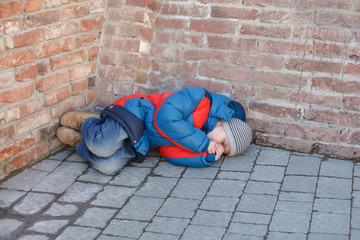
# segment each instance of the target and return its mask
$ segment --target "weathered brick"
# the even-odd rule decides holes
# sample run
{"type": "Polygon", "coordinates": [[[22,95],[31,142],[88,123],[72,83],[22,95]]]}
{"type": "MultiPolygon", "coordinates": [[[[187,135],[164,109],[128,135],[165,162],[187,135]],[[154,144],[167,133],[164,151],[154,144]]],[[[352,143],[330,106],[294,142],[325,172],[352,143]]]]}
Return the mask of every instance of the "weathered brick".
{"type": "Polygon", "coordinates": [[[123,5],[122,2],[123,1],[113,0],[108,0],[108,4],[109,8],[119,8],[123,5]]]}
{"type": "Polygon", "coordinates": [[[311,23],[312,21],[313,13],[311,12],[298,12],[278,11],[262,11],[260,15],[260,20],[261,22],[272,23],[285,23],[300,24],[311,23]]]}
{"type": "Polygon", "coordinates": [[[18,68],[16,71],[16,81],[23,82],[30,80],[31,80],[35,79],[38,75],[38,71],[37,66],[35,63],[34,65],[30,65],[22,68],[18,68]]]}
{"type": "Polygon", "coordinates": [[[284,135],[291,137],[293,137],[310,140],[317,141],[332,142],[336,142],[339,135],[339,130],[329,128],[311,127],[305,125],[295,124],[291,124],[287,125],[284,131],[284,135]]]}
{"type": "Polygon", "coordinates": [[[150,64],[150,60],[142,57],[139,57],[137,60],[137,66],[135,66],[139,69],[148,70],[150,66],[151,62],[150,64]]]}
{"type": "Polygon", "coordinates": [[[314,47],[314,52],[317,56],[324,57],[337,58],[341,58],[346,57],[347,53],[347,47],[339,45],[332,44],[328,44],[317,43],[314,47]]]}
{"type": "Polygon", "coordinates": [[[76,95],[87,90],[87,86],[88,80],[86,79],[84,79],[79,81],[73,82],[71,83],[72,89],[71,95],[72,93],[72,95],[76,95]]]}
{"type": "Polygon", "coordinates": [[[156,46],[152,48],[152,55],[159,58],[171,59],[175,60],[179,60],[180,59],[181,49],[173,46],[156,46]]]}
{"type": "Polygon", "coordinates": [[[140,43],[140,41],[139,40],[131,39],[118,39],[110,40],[110,39],[105,42],[104,47],[106,49],[118,51],[137,52],[139,51],[140,43]]]}
{"type": "Polygon", "coordinates": [[[257,55],[257,56],[253,55],[249,55],[248,53],[235,52],[231,54],[230,58],[230,62],[236,64],[244,66],[254,67],[261,68],[268,67],[272,69],[282,69],[283,67],[283,59],[282,57],[268,56],[257,55]]]}
{"type": "Polygon", "coordinates": [[[37,11],[42,9],[43,0],[26,0],[24,8],[24,12],[32,12],[37,11]]]}
{"type": "Polygon", "coordinates": [[[25,46],[32,45],[36,43],[38,43],[44,40],[44,30],[42,29],[38,29],[32,31],[16,35],[12,37],[7,37],[6,40],[6,44],[8,49],[11,49],[25,46]]]}
{"type": "Polygon", "coordinates": [[[294,92],[289,95],[289,101],[292,102],[300,103],[304,103],[312,105],[328,106],[329,107],[340,108],[342,105],[343,101],[343,97],[341,96],[337,96],[321,95],[317,93],[296,92],[294,92]]]}
{"type": "Polygon", "coordinates": [[[61,9],[62,20],[66,20],[70,19],[83,17],[89,15],[90,11],[90,6],[88,2],[85,3],[80,5],[67,7],[61,9]]]}
{"type": "Polygon", "coordinates": [[[154,30],[152,28],[146,27],[142,27],[141,32],[141,39],[144,40],[151,42],[153,39],[154,34],[154,30]]]}
{"type": "Polygon", "coordinates": [[[75,46],[78,48],[82,46],[84,46],[92,44],[98,41],[99,37],[99,33],[95,32],[91,32],[91,33],[84,34],[80,36],[75,38],[75,46]]]}
{"type": "Polygon", "coordinates": [[[309,0],[303,0],[299,2],[298,6],[299,8],[310,9],[322,9],[320,8],[329,9],[345,9],[350,10],[352,6],[352,0],[319,0],[315,1],[309,0]]]}
{"type": "Polygon", "coordinates": [[[60,104],[52,106],[51,109],[51,113],[54,119],[56,119],[60,117],[63,113],[71,110],[80,108],[84,106],[85,105],[85,101],[84,96],[80,95],[77,95],[65,101],[60,104]]]}
{"type": "Polygon", "coordinates": [[[355,111],[360,111],[360,97],[353,97],[348,96],[344,97],[344,107],[346,110],[355,111]]]}
{"type": "Polygon", "coordinates": [[[90,13],[99,13],[104,12],[105,6],[105,0],[96,0],[98,1],[90,2],[90,13]]]}
{"type": "Polygon", "coordinates": [[[23,19],[24,27],[25,29],[32,28],[37,26],[41,26],[51,24],[60,21],[60,12],[59,10],[55,10],[53,11],[49,11],[43,12],[43,11],[33,14],[29,14],[23,19]]]}
{"type": "Polygon", "coordinates": [[[127,68],[123,67],[113,66],[107,66],[105,67],[99,67],[98,73],[100,78],[104,78],[110,80],[133,80],[135,77],[135,71],[132,69],[127,68]]]}
{"type": "Polygon", "coordinates": [[[145,0],[126,0],[126,6],[133,6],[140,7],[144,7],[146,6],[146,2],[148,1],[145,0]]]}
{"type": "Polygon", "coordinates": [[[41,78],[36,81],[36,87],[37,91],[42,92],[47,91],[51,89],[61,85],[65,83],[69,82],[69,75],[67,71],[65,72],[52,74],[52,75],[41,78]]]}
{"type": "Polygon", "coordinates": [[[175,32],[172,34],[157,32],[155,39],[156,43],[173,44],[183,45],[190,46],[202,46],[203,41],[203,37],[202,35],[194,34],[190,34],[175,32]]]}
{"type": "Polygon", "coordinates": [[[80,31],[83,32],[92,30],[101,28],[102,25],[104,21],[104,17],[102,16],[96,16],[98,17],[93,17],[95,18],[81,20],[81,27],[80,31]]]}
{"type": "Polygon", "coordinates": [[[51,106],[58,103],[63,101],[69,98],[70,96],[70,90],[69,86],[64,86],[64,87],[52,91],[45,94],[45,106],[51,106]]]}
{"type": "Polygon", "coordinates": [[[314,77],[312,80],[314,86],[319,89],[324,90],[333,91],[343,93],[356,93],[360,92],[360,86],[359,82],[355,81],[344,81],[339,79],[326,77],[314,77]]]}
{"type": "Polygon", "coordinates": [[[32,50],[19,50],[21,51],[12,52],[8,53],[1,57],[0,58],[0,71],[7,68],[22,65],[28,63],[33,62],[34,58],[34,54],[32,50]]]}
{"type": "Polygon", "coordinates": [[[0,54],[4,53],[5,51],[5,44],[4,39],[1,39],[0,42],[0,54]]]}
{"type": "Polygon", "coordinates": [[[322,110],[310,109],[308,110],[307,110],[303,118],[306,120],[318,122],[328,123],[333,124],[341,125],[345,126],[356,127],[360,126],[360,114],[356,113],[339,112],[335,112],[330,110],[322,110]]]}
{"type": "Polygon", "coordinates": [[[359,161],[360,159],[360,148],[354,147],[343,146],[336,144],[332,145],[328,144],[317,144],[315,151],[317,153],[322,155],[326,155],[333,158],[349,159],[350,160],[359,161]]]}
{"type": "Polygon", "coordinates": [[[57,7],[62,5],[62,1],[63,2],[67,3],[67,1],[57,0],[44,0],[45,8],[50,8],[57,7]]]}
{"type": "Polygon", "coordinates": [[[110,21],[114,21],[116,22],[123,21],[136,22],[143,23],[144,21],[144,12],[143,10],[123,9],[113,8],[109,8],[109,11],[108,16],[110,21]]]}
{"type": "Polygon", "coordinates": [[[292,42],[282,42],[274,41],[268,40],[270,41],[264,40],[259,40],[258,45],[258,51],[263,52],[275,54],[285,54],[304,55],[308,55],[312,53],[312,45],[310,44],[304,44],[292,42]]]}
{"type": "Polygon", "coordinates": [[[78,66],[69,70],[70,76],[70,81],[72,81],[88,76],[91,72],[92,67],[90,63],[88,63],[88,64],[80,66],[78,66]]]}
{"type": "Polygon", "coordinates": [[[43,97],[36,97],[36,98],[28,100],[24,103],[21,103],[15,106],[9,107],[7,113],[7,122],[11,122],[17,120],[22,119],[36,112],[37,112],[41,111],[43,106],[44,106],[44,101],[43,97]]]}
{"type": "Polygon", "coordinates": [[[10,125],[11,126],[7,126],[3,128],[0,128],[0,137],[1,135],[0,141],[0,145],[4,145],[6,143],[11,141],[14,137],[14,135],[15,131],[14,126],[10,125]]]}
{"type": "Polygon", "coordinates": [[[18,18],[14,18],[12,19],[8,19],[0,20],[0,36],[5,34],[9,34],[17,32],[20,30],[20,19],[18,18]]]}
{"type": "Polygon", "coordinates": [[[20,0],[15,0],[13,1],[8,1],[0,3],[0,18],[10,17],[11,16],[16,15],[21,13],[22,5],[22,4],[20,0]]]}
{"type": "Polygon", "coordinates": [[[0,161],[2,161],[13,156],[18,153],[27,149],[31,147],[36,143],[37,139],[37,138],[36,134],[32,133],[31,133],[26,136],[19,139],[14,140],[16,141],[11,142],[11,144],[5,147],[1,150],[0,151],[0,161]]]}
{"type": "Polygon", "coordinates": [[[291,35],[291,28],[288,26],[278,26],[260,25],[248,24],[244,24],[240,26],[240,33],[248,35],[262,36],[280,38],[288,39],[291,35]]]}
{"type": "Polygon", "coordinates": [[[301,26],[295,26],[293,30],[293,34],[294,38],[309,39],[316,39],[326,41],[341,42],[346,43],[351,41],[353,37],[352,31],[345,29],[331,28],[323,27],[301,26]]]}
{"type": "Polygon", "coordinates": [[[348,63],[345,68],[345,69],[344,73],[347,74],[360,75],[360,64],[358,64],[348,63]]]}
{"type": "Polygon", "coordinates": [[[142,26],[137,24],[138,23],[123,23],[119,22],[117,26],[115,26],[108,25],[106,29],[106,34],[109,35],[115,35],[116,33],[116,27],[117,27],[119,36],[132,37],[139,37],[141,36],[142,26]]]}
{"type": "Polygon", "coordinates": [[[342,133],[341,132],[340,139],[338,139],[342,142],[353,144],[359,145],[360,143],[360,130],[345,129],[342,133]]]}
{"type": "Polygon", "coordinates": [[[239,68],[223,66],[211,65],[201,65],[199,71],[199,75],[207,77],[221,79],[237,81],[244,81],[248,82],[250,79],[250,69],[239,68]]]}
{"type": "Polygon", "coordinates": [[[294,3],[293,0],[244,0],[244,4],[247,5],[254,5],[267,6],[284,7],[289,7],[293,6],[294,3]]]}
{"type": "Polygon", "coordinates": [[[45,31],[45,36],[46,40],[58,38],[70,35],[78,32],[79,31],[79,27],[77,23],[75,22],[68,22],[66,23],[61,23],[57,25],[52,25],[47,27],[45,31]]]}
{"type": "Polygon", "coordinates": [[[40,158],[45,156],[48,150],[48,148],[47,143],[43,143],[39,145],[14,158],[11,163],[11,165],[12,171],[16,170],[29,164],[30,163],[40,159],[40,158]]]}
{"type": "Polygon", "coordinates": [[[187,60],[200,61],[198,60],[211,61],[222,62],[226,62],[228,58],[228,54],[226,52],[215,50],[211,50],[193,49],[187,49],[189,50],[185,50],[183,54],[183,58],[187,60]]]}
{"type": "Polygon", "coordinates": [[[86,104],[90,104],[94,101],[95,97],[95,92],[97,91],[93,90],[91,90],[87,92],[86,97],[86,104]]]}
{"type": "Polygon", "coordinates": [[[158,61],[158,60],[153,62],[153,70],[158,71],[169,73],[183,74],[188,75],[193,75],[195,74],[197,70],[197,67],[198,66],[183,62],[177,63],[168,62],[164,61],[158,61]]]}
{"type": "Polygon", "coordinates": [[[254,20],[257,18],[258,14],[258,10],[256,9],[237,8],[231,7],[216,6],[211,8],[211,17],[218,18],[231,18],[245,20],[254,20]]]}
{"type": "Polygon", "coordinates": [[[299,118],[300,114],[300,110],[295,109],[295,108],[280,106],[272,105],[264,103],[252,102],[251,102],[249,106],[249,110],[251,111],[260,113],[268,115],[279,118],[299,118]]]}
{"type": "Polygon", "coordinates": [[[20,135],[24,133],[30,132],[35,129],[45,124],[50,122],[51,119],[50,114],[50,110],[46,110],[46,111],[31,116],[31,117],[16,123],[16,136],[20,135]]]}
{"type": "Polygon", "coordinates": [[[36,58],[43,58],[47,57],[63,52],[65,52],[73,50],[74,46],[73,47],[73,42],[71,38],[67,38],[69,39],[63,39],[55,41],[50,42],[46,42],[42,45],[39,45],[35,47],[35,50],[36,58]]]}
{"type": "Polygon", "coordinates": [[[165,18],[157,17],[156,20],[156,27],[160,29],[171,29],[173,30],[186,29],[188,25],[188,20],[184,19],[170,18],[165,18]]]}
{"type": "Polygon", "coordinates": [[[160,14],[164,15],[175,16],[187,16],[203,18],[207,16],[209,12],[209,8],[205,6],[201,6],[197,5],[196,6],[192,5],[188,5],[170,4],[163,4],[161,8],[160,14]]]}
{"type": "Polygon", "coordinates": [[[270,120],[254,119],[247,119],[247,123],[252,125],[252,129],[256,131],[257,132],[271,133],[276,134],[282,134],[284,126],[283,126],[284,124],[282,123],[270,120]]]}
{"type": "Polygon", "coordinates": [[[148,74],[144,72],[140,71],[136,71],[135,76],[135,80],[134,82],[142,84],[145,84],[146,83],[148,78],[148,74]]]}
{"type": "Polygon", "coordinates": [[[11,89],[2,91],[0,93],[0,106],[6,105],[7,104],[16,102],[29,97],[32,95],[33,91],[33,83],[25,83],[27,84],[23,84],[11,89]]]}
{"type": "Polygon", "coordinates": [[[0,72],[0,89],[6,88],[12,86],[15,82],[15,75],[14,71],[9,71],[5,72],[0,72]]]}
{"type": "Polygon", "coordinates": [[[290,70],[295,70],[301,72],[319,72],[336,73],[340,73],[342,70],[342,64],[338,62],[322,61],[313,60],[305,59],[295,59],[291,58],[290,60],[289,58],[285,64],[286,68],[290,70]]]}
{"type": "Polygon", "coordinates": [[[191,20],[190,25],[190,30],[196,31],[199,32],[213,33],[222,34],[234,34],[236,29],[236,23],[232,21],[211,20],[207,21],[208,20],[191,20]]]}
{"type": "Polygon", "coordinates": [[[258,83],[271,84],[269,85],[288,87],[298,87],[300,88],[307,85],[307,78],[304,77],[300,75],[290,74],[286,74],[274,72],[267,72],[255,71],[253,75],[253,82],[258,83]]]}
{"type": "Polygon", "coordinates": [[[203,80],[191,78],[185,78],[183,85],[183,87],[198,87],[205,88],[210,91],[221,93],[229,93],[231,90],[231,84],[227,83],[220,83],[215,81],[203,80]]]}
{"type": "Polygon", "coordinates": [[[88,60],[92,60],[98,57],[99,49],[100,49],[99,46],[92,46],[88,48],[88,60]]]}
{"type": "Polygon", "coordinates": [[[286,101],[288,95],[288,91],[283,89],[272,88],[262,87],[254,87],[255,95],[258,99],[264,99],[281,100],[286,101]]]}
{"type": "Polygon", "coordinates": [[[124,65],[120,63],[119,63],[117,59],[117,54],[115,52],[109,51],[103,51],[100,56],[99,59],[100,63],[104,65],[115,65],[119,64],[120,65],[124,65]]]}
{"type": "Polygon", "coordinates": [[[54,70],[65,68],[74,65],[84,62],[87,58],[87,51],[85,50],[81,50],[79,51],[70,53],[64,56],[56,57],[50,59],[50,62],[51,68],[54,72],[54,70]]]}

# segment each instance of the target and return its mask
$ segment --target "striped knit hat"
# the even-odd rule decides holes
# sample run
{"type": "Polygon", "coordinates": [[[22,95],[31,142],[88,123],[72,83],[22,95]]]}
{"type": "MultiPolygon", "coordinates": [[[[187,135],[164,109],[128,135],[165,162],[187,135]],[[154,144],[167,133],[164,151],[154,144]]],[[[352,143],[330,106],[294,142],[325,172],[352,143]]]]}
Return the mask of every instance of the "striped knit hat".
{"type": "Polygon", "coordinates": [[[233,118],[228,122],[222,121],[222,124],[224,128],[230,147],[230,153],[227,155],[230,156],[238,155],[245,151],[249,145],[252,139],[252,131],[250,127],[244,122],[241,120],[237,118],[233,118]]]}

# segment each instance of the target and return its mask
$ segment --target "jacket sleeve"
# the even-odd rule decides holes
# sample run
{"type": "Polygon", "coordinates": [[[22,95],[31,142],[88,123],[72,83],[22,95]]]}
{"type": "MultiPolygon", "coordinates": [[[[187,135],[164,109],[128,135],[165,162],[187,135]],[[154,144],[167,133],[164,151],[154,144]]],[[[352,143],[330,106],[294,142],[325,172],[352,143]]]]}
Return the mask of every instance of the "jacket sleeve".
{"type": "Polygon", "coordinates": [[[161,146],[159,150],[161,156],[162,156],[174,165],[179,166],[196,167],[200,168],[201,167],[206,167],[216,162],[215,158],[215,154],[209,154],[206,152],[197,153],[193,152],[190,152],[182,149],[177,146],[173,145],[174,146],[161,146]]]}
{"type": "Polygon", "coordinates": [[[157,130],[162,136],[169,140],[175,145],[187,151],[199,153],[203,151],[207,151],[210,140],[203,131],[193,126],[193,122],[192,115],[195,109],[204,98],[205,90],[200,88],[185,88],[168,96],[167,98],[157,110],[154,119],[154,123],[157,130]]]}

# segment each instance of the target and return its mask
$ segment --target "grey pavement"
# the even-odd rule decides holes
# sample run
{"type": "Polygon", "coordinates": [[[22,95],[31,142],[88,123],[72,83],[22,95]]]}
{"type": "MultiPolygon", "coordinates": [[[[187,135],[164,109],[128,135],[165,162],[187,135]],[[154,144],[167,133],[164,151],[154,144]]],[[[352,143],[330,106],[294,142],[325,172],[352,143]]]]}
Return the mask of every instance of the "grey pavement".
{"type": "Polygon", "coordinates": [[[226,157],[210,167],[199,169],[173,166],[163,159],[155,152],[142,163],[130,163],[116,176],[106,176],[89,167],[87,163],[70,147],[1,181],[0,186],[0,239],[43,240],[83,240],[120,240],[124,239],[157,240],[265,240],[360,240],[360,163],[335,159],[314,155],[301,154],[288,151],[251,145],[243,155],[235,157],[226,157]]]}

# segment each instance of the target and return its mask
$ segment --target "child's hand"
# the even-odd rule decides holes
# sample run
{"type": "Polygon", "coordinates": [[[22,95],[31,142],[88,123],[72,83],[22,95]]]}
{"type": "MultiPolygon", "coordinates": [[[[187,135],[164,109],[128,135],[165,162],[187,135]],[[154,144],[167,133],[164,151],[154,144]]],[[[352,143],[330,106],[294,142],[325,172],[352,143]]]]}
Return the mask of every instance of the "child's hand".
{"type": "Polygon", "coordinates": [[[222,144],[220,144],[216,143],[215,148],[215,155],[216,153],[215,158],[216,161],[220,159],[224,152],[224,148],[222,144]]]}
{"type": "Polygon", "coordinates": [[[207,153],[208,152],[210,154],[215,154],[216,152],[216,144],[218,144],[214,141],[210,141],[208,149],[207,153]]]}

